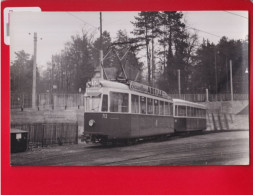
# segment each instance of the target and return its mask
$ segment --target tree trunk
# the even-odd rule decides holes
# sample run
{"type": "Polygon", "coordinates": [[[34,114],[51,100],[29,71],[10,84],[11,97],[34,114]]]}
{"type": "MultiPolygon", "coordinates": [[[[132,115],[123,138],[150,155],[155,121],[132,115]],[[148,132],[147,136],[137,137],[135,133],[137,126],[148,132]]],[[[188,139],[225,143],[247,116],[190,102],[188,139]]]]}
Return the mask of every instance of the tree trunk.
{"type": "Polygon", "coordinates": [[[152,48],[151,52],[152,60],[152,86],[154,86],[155,78],[155,66],[154,51],[154,40],[152,37],[152,48]]]}
{"type": "Polygon", "coordinates": [[[148,82],[150,86],[151,80],[151,72],[150,61],[149,48],[149,44],[147,32],[147,26],[146,28],[145,34],[146,42],[146,51],[147,59],[148,73],[148,82]]]}

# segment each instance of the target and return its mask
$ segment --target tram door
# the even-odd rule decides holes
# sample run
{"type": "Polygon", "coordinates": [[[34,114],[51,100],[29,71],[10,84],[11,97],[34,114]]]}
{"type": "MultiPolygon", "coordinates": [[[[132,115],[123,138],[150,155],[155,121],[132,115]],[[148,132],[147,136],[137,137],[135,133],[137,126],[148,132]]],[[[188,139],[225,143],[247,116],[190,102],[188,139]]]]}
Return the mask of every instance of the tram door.
{"type": "Polygon", "coordinates": [[[175,118],[174,121],[174,128],[176,132],[179,131],[185,131],[186,129],[186,118],[175,118]]]}
{"type": "Polygon", "coordinates": [[[114,92],[110,92],[110,104],[109,113],[110,111],[109,118],[109,124],[111,135],[115,136],[115,138],[119,138],[127,136],[126,135],[126,130],[128,123],[128,117],[130,116],[123,113],[128,113],[128,94],[126,93],[114,92]]]}

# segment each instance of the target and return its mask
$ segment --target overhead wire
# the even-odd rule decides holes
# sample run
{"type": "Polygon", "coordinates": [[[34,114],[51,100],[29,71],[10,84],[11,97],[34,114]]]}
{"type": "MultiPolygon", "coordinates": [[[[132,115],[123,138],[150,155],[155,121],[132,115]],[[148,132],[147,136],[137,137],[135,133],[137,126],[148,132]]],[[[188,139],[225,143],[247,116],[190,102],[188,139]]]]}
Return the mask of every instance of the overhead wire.
{"type": "Polygon", "coordinates": [[[97,30],[99,30],[99,27],[97,27],[87,22],[81,18],[75,15],[70,12],[65,12],[72,16],[86,24],[90,26],[91,26],[97,30]]]}
{"type": "Polygon", "coordinates": [[[223,37],[212,33],[210,33],[206,31],[198,29],[197,28],[186,25],[185,24],[186,27],[191,29],[205,33],[219,38],[221,38],[223,37]]]}
{"type": "Polygon", "coordinates": [[[224,9],[224,12],[234,15],[236,15],[237,16],[248,20],[248,17],[243,16],[239,14],[234,13],[229,11],[225,11],[224,9]]]}

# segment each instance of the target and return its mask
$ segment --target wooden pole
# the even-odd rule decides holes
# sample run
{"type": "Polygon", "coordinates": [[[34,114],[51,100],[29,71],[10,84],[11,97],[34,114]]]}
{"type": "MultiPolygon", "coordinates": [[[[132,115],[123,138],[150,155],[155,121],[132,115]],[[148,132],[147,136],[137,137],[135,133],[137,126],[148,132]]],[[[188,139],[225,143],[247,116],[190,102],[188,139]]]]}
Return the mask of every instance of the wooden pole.
{"type": "Polygon", "coordinates": [[[37,55],[36,57],[37,53],[37,34],[38,33],[34,32],[34,49],[33,64],[33,78],[32,93],[32,108],[35,109],[36,107],[36,59],[37,55]]]}
{"type": "Polygon", "coordinates": [[[232,102],[234,98],[233,97],[233,82],[232,69],[232,60],[230,60],[230,81],[231,95],[231,100],[232,102]]]}
{"type": "Polygon", "coordinates": [[[178,88],[179,98],[181,98],[181,84],[180,73],[180,69],[178,69],[178,88]]]}
{"type": "Polygon", "coordinates": [[[100,12],[100,58],[99,62],[100,61],[101,79],[105,78],[104,77],[104,75],[103,71],[104,73],[103,68],[103,43],[102,28],[102,12],[100,12]]]}

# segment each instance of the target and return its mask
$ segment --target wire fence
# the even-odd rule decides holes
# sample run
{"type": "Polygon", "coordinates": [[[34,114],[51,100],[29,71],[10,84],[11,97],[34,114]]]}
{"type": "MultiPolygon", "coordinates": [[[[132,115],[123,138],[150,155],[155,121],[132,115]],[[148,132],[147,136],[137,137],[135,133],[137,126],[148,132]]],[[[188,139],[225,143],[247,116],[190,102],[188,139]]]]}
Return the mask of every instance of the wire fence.
{"type": "MultiPolygon", "coordinates": [[[[36,106],[40,109],[51,108],[49,109],[59,108],[64,107],[62,108],[77,107],[83,107],[84,105],[84,95],[82,94],[58,94],[42,93],[37,95],[37,99],[36,106]]],[[[15,109],[20,108],[18,109],[31,108],[32,106],[32,97],[30,94],[20,93],[11,93],[11,109],[15,109]]],[[[207,97],[206,94],[168,94],[173,98],[177,98],[189,101],[196,102],[203,102],[207,101],[207,97]]],[[[212,102],[217,101],[230,101],[231,99],[231,94],[209,94],[208,97],[208,101],[212,102]]],[[[234,100],[248,100],[249,96],[248,94],[234,94],[233,97],[234,100]]]]}
{"type": "MultiPolygon", "coordinates": [[[[82,94],[58,94],[42,93],[37,95],[37,99],[36,106],[40,109],[49,108],[53,109],[55,108],[66,107],[64,108],[71,107],[79,107],[84,106],[84,95],[82,94]]],[[[22,109],[27,108],[31,108],[32,106],[32,96],[28,94],[20,93],[12,93],[11,96],[11,109],[15,109],[20,108],[22,109]]]]}
{"type": "MultiPolygon", "coordinates": [[[[209,94],[208,96],[208,100],[206,94],[180,94],[182,95],[176,94],[169,94],[172,98],[181,99],[194,102],[203,102],[208,101],[212,102],[219,101],[231,101],[231,94],[209,94]]],[[[236,100],[240,101],[244,100],[248,100],[249,96],[248,94],[233,94],[233,100],[236,100]]]]}

